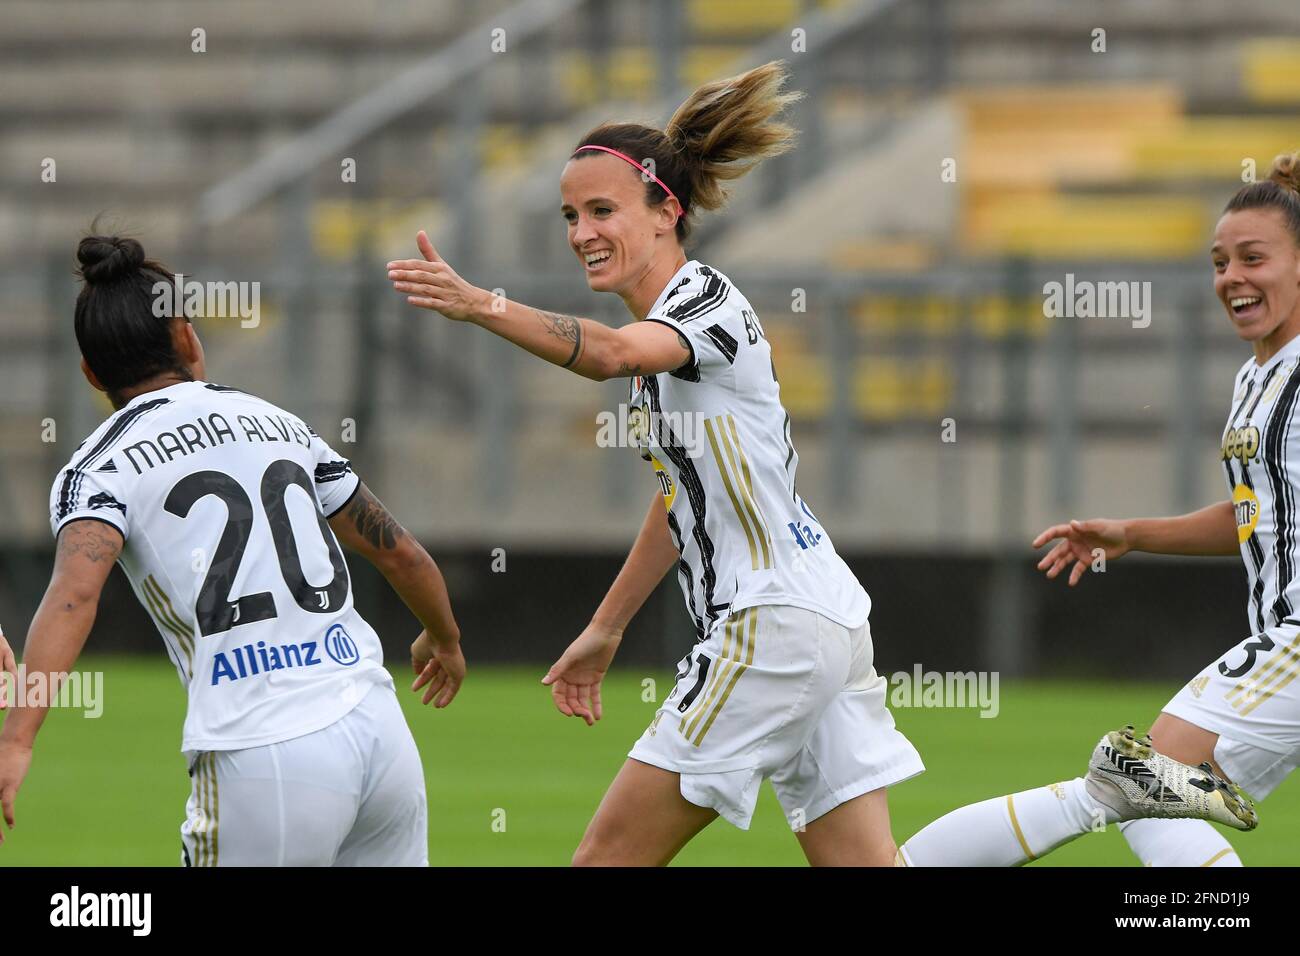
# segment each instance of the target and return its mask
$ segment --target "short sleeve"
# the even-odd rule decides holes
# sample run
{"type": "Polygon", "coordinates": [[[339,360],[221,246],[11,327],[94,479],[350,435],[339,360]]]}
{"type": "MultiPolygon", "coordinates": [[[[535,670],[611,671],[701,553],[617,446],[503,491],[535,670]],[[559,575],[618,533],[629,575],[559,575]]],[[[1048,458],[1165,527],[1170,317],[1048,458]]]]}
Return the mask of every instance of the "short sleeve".
{"type": "Polygon", "coordinates": [[[674,377],[689,382],[697,382],[728,370],[735,362],[739,345],[737,336],[743,334],[742,319],[735,305],[730,284],[721,274],[709,267],[697,264],[693,270],[668,292],[645,319],[674,328],[684,339],[691,350],[691,358],[686,364],[670,373],[674,377]]]}
{"type": "Polygon", "coordinates": [[[738,348],[737,338],[723,325],[721,316],[716,313],[708,317],[711,321],[682,320],[672,316],[669,312],[661,310],[648,316],[646,320],[666,325],[675,330],[686,340],[691,351],[691,358],[685,365],[669,374],[686,381],[697,382],[734,364],[738,348]]]}
{"type": "Polygon", "coordinates": [[[314,430],[309,428],[311,438],[310,449],[315,462],[313,480],[316,494],[325,518],[332,517],[348,504],[360,485],[360,479],[353,471],[350,461],[333,450],[314,430]]]}
{"type": "Polygon", "coordinates": [[[125,539],[129,537],[129,506],[126,485],[111,458],[97,467],[83,468],[71,464],[60,472],[52,486],[50,500],[50,517],[52,533],[57,538],[63,527],[76,520],[87,519],[100,520],[115,527],[125,539]]]}

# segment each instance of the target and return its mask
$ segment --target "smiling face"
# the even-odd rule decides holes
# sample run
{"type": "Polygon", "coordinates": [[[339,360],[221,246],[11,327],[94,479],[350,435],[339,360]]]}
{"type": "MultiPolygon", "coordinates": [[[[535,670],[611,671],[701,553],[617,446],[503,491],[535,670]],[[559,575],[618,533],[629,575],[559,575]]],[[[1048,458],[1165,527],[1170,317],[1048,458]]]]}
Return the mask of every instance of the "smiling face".
{"type": "Polygon", "coordinates": [[[1226,213],[1217,223],[1211,255],[1215,271],[1214,287],[1239,337],[1255,344],[1257,358],[1265,360],[1300,331],[1300,252],[1280,209],[1252,208],[1226,213]]]}
{"type": "Polygon", "coordinates": [[[591,290],[627,294],[651,269],[665,237],[675,246],[676,203],[671,200],[652,206],[646,203],[646,184],[630,164],[612,155],[594,152],[568,162],[560,179],[562,214],[568,224],[568,242],[581,263],[591,290]]]}

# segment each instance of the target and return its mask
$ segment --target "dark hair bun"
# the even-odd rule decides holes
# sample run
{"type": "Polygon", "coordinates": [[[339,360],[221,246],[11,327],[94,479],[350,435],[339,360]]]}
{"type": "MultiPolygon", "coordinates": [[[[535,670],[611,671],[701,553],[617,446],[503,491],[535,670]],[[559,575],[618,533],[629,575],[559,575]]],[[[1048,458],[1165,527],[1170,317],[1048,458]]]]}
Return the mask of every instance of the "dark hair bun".
{"type": "Polygon", "coordinates": [[[81,275],[88,284],[97,285],[115,282],[134,273],[145,262],[145,253],[141,244],[136,239],[90,235],[80,241],[77,252],[81,275]]]}

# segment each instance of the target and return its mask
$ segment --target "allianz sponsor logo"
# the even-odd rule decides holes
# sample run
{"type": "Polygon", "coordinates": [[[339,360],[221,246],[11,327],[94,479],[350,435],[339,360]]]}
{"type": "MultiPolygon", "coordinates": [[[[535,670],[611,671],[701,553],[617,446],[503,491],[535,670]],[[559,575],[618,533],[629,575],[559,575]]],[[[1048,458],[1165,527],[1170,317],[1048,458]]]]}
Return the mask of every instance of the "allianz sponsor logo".
{"type": "Polygon", "coordinates": [[[234,682],[249,677],[285,669],[317,666],[324,662],[321,651],[337,664],[347,667],[356,664],[361,656],[357,645],[340,623],[328,628],[323,640],[276,645],[261,641],[240,646],[227,651],[218,651],[213,656],[210,685],[216,686],[223,680],[234,682]]]}
{"type": "Polygon", "coordinates": [[[151,935],[151,894],[147,892],[127,893],[84,893],[74,884],[67,893],[56,893],[51,898],[50,926],[64,928],[89,927],[128,927],[136,937],[151,935]]]}

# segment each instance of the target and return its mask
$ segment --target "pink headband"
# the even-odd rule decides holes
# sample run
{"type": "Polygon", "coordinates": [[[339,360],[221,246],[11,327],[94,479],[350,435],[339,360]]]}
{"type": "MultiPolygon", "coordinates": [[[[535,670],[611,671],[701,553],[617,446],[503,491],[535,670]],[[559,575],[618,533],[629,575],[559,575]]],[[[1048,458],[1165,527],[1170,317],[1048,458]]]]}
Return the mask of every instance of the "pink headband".
{"type": "Polygon", "coordinates": [[[684,205],[666,184],[643,165],[624,153],[605,146],[591,144],[579,147],[575,152],[586,150],[599,150],[620,158],[637,168],[640,172],[651,179],[663,189],[667,195],[677,201],[679,208],[683,210],[679,215],[679,219],[685,215],[684,205]]]}

